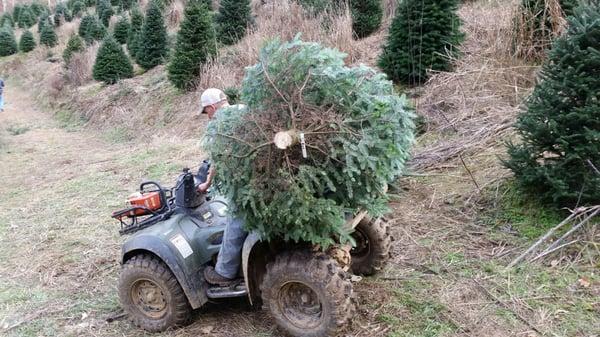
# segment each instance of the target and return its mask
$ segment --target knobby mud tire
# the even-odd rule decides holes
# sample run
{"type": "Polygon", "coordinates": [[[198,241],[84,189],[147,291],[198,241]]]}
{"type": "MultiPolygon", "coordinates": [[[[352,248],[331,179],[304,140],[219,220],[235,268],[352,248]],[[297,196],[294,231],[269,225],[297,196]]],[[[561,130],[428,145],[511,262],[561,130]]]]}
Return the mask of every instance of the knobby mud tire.
{"type": "MultiPolygon", "coordinates": [[[[267,265],[267,271],[261,287],[263,307],[270,312],[280,328],[288,334],[295,337],[315,337],[334,336],[345,328],[355,314],[355,302],[350,275],[344,271],[332,258],[323,253],[314,253],[307,250],[282,253],[272,262],[267,265]],[[284,294],[291,285],[300,285],[305,287],[314,299],[318,299],[320,305],[319,310],[321,314],[316,318],[306,320],[290,318],[291,314],[284,307],[285,298],[289,298],[293,301],[298,301],[306,295],[297,296],[289,289],[290,295],[284,294]]],[[[313,308],[318,307],[313,302],[313,308]]]]}
{"type": "Polygon", "coordinates": [[[182,289],[174,275],[170,270],[161,260],[154,256],[142,254],[133,257],[124,264],[119,279],[119,295],[122,306],[129,315],[130,320],[137,326],[145,330],[152,332],[160,332],[172,327],[185,326],[190,320],[192,309],[182,289]],[[141,308],[134,298],[133,288],[139,282],[149,282],[160,289],[160,293],[165,302],[163,311],[153,318],[151,313],[141,308]]]}
{"type": "Polygon", "coordinates": [[[385,218],[380,218],[374,219],[367,216],[360,221],[353,234],[353,236],[357,242],[357,246],[351,251],[351,271],[357,275],[371,276],[384,269],[390,257],[392,238],[390,234],[390,226],[388,222],[385,218]]]}

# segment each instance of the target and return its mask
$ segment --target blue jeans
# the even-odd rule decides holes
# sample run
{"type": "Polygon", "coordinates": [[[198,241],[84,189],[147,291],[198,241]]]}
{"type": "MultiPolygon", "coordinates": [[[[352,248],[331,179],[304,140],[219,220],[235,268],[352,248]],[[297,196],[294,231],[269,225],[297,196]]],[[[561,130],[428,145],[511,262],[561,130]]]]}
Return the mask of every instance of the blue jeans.
{"type": "Polygon", "coordinates": [[[241,254],[244,242],[248,234],[243,228],[243,220],[238,218],[231,217],[224,231],[221,248],[219,252],[215,269],[218,274],[229,279],[237,278],[241,263],[241,254]]]}
{"type": "Polygon", "coordinates": [[[3,94],[0,94],[0,110],[3,110],[4,108],[4,99],[3,94]]]}

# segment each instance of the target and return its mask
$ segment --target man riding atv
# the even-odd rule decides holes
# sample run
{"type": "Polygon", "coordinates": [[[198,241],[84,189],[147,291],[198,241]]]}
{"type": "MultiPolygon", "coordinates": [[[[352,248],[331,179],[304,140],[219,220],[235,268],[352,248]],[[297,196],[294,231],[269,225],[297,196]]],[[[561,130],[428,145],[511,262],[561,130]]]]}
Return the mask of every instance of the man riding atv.
{"type": "MultiPolygon", "coordinates": [[[[215,269],[211,265],[204,270],[204,276],[207,282],[214,285],[227,286],[233,283],[237,277],[239,272],[241,261],[241,252],[244,241],[248,234],[243,228],[243,222],[241,218],[231,217],[228,222],[224,233],[221,248],[219,252],[215,269]]],[[[204,91],[201,96],[202,114],[207,114],[209,119],[213,119],[218,111],[222,108],[230,106],[227,97],[222,90],[211,88],[204,91]]],[[[198,185],[198,192],[205,193],[210,187],[216,171],[214,167],[211,168],[206,182],[198,185]]],[[[229,208],[234,209],[232,204],[230,203],[229,208]]]]}
{"type": "MultiPolygon", "coordinates": [[[[122,267],[118,284],[120,302],[134,324],[148,331],[156,332],[187,324],[192,316],[192,310],[200,308],[207,302],[228,298],[246,297],[251,305],[261,304],[281,330],[294,337],[316,337],[333,336],[342,331],[354,315],[355,305],[352,280],[348,271],[362,275],[372,275],[383,268],[389,256],[391,241],[388,223],[382,218],[376,219],[359,210],[347,217],[346,227],[353,232],[355,247],[350,251],[340,244],[324,251],[308,242],[279,240],[263,240],[257,232],[245,233],[241,219],[235,217],[235,205],[229,205],[220,197],[208,197],[206,193],[215,177],[215,168],[204,162],[196,174],[185,168],[173,188],[165,188],[157,182],[148,181],[141,183],[139,192],[129,197],[128,208],[114,212],[112,216],[120,222],[122,235],[131,235],[123,244],[121,258],[122,267]],[[244,278],[237,279],[240,273],[244,278]]],[[[202,95],[202,112],[213,118],[217,112],[228,104],[225,94],[219,89],[208,89],[202,95]]]]}

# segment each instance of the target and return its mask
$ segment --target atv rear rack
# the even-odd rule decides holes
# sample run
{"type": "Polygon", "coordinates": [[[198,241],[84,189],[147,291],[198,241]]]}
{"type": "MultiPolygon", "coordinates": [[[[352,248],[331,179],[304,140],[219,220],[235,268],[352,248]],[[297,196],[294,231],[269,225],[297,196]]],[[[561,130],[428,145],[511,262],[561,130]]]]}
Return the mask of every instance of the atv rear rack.
{"type": "Polygon", "coordinates": [[[172,191],[164,189],[158,182],[149,181],[141,184],[140,187],[140,193],[144,194],[145,193],[158,192],[160,196],[161,208],[156,210],[152,210],[147,207],[137,205],[121,210],[112,213],[111,217],[118,220],[122,226],[119,232],[122,235],[131,234],[143,229],[151,226],[161,221],[168,219],[174,213],[174,199],[172,196],[172,191]],[[155,189],[146,190],[146,186],[153,186],[155,189]]]}

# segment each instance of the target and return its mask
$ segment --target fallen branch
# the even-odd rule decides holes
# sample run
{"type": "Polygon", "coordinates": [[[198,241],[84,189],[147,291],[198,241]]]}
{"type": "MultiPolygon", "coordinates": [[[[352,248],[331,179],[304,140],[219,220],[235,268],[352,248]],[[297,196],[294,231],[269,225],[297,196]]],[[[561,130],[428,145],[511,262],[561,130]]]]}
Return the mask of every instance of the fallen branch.
{"type": "Polygon", "coordinates": [[[507,270],[511,268],[521,261],[546,240],[552,235],[559,229],[569,222],[580,213],[574,212],[568,217],[556,226],[551,229],[543,236],[531,246],[523,253],[511,262],[507,267],[507,270]]]}
{"type": "Polygon", "coordinates": [[[547,250],[543,252],[534,258],[530,260],[530,262],[534,262],[550,254],[572,244],[579,242],[579,240],[574,240],[570,242],[562,245],[561,245],[550,250],[547,250]]]}

